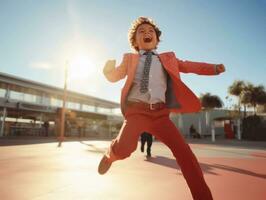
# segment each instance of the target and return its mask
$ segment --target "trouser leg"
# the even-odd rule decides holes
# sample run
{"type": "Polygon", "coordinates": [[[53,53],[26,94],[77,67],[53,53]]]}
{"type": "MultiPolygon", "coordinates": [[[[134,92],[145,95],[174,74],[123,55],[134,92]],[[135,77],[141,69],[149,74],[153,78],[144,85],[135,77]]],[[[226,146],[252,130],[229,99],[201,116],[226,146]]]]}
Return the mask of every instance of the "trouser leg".
{"type": "Polygon", "coordinates": [[[152,141],[153,140],[152,135],[147,133],[147,155],[151,156],[149,155],[151,155],[151,151],[152,141]]]}
{"type": "Polygon", "coordinates": [[[124,159],[130,156],[132,152],[136,150],[139,137],[141,133],[145,131],[145,125],[149,123],[149,118],[148,120],[147,116],[139,115],[135,114],[127,117],[118,135],[112,142],[106,155],[109,159],[109,160],[113,162],[114,161],[124,159]]]}
{"type": "Polygon", "coordinates": [[[146,141],[146,137],[145,133],[142,133],[141,136],[141,152],[144,152],[145,143],[146,141]]]}
{"type": "Polygon", "coordinates": [[[195,156],[191,150],[189,146],[185,141],[174,124],[170,121],[169,116],[165,116],[158,119],[154,122],[153,127],[153,134],[170,148],[180,167],[184,177],[189,187],[193,197],[196,200],[213,200],[210,190],[205,181],[203,175],[202,171],[198,162],[195,156]]]}

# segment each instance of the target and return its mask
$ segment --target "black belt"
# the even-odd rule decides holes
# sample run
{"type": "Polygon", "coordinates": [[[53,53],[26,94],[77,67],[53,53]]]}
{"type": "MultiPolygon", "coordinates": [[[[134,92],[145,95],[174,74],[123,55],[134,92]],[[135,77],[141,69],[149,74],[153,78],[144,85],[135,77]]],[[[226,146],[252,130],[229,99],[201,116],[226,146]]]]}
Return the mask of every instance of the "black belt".
{"type": "Polygon", "coordinates": [[[159,110],[165,108],[166,108],[166,104],[162,102],[152,104],[141,102],[137,102],[127,101],[127,104],[126,105],[130,107],[141,108],[139,109],[154,110],[159,110]]]}

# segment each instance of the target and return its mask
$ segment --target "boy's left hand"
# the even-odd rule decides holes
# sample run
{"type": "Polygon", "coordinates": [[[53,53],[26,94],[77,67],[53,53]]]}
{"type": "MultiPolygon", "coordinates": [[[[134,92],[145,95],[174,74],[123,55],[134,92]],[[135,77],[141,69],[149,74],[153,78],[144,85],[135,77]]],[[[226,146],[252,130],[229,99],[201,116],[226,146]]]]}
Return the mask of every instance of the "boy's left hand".
{"type": "Polygon", "coordinates": [[[219,74],[223,72],[225,72],[225,68],[223,64],[217,64],[216,67],[217,74],[218,72],[219,74]]]}

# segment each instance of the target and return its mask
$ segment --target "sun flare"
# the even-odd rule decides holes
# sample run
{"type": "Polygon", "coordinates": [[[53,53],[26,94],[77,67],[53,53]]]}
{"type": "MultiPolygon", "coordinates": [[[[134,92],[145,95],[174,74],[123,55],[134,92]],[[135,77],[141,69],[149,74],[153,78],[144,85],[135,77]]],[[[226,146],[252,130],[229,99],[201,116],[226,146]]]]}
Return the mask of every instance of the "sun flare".
{"type": "Polygon", "coordinates": [[[68,66],[68,78],[70,81],[77,80],[87,79],[94,71],[95,65],[93,61],[87,56],[83,54],[81,54],[76,56],[71,60],[69,61],[68,66]]]}

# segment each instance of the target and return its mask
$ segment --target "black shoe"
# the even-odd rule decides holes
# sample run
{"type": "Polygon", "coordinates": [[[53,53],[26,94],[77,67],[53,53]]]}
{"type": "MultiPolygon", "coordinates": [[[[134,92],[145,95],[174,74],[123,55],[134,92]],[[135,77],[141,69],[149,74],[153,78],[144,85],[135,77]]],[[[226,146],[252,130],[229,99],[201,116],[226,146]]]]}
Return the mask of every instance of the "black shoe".
{"type": "Polygon", "coordinates": [[[144,150],[144,146],[141,146],[141,151],[143,154],[144,150]]]}
{"type": "Polygon", "coordinates": [[[151,153],[149,152],[147,152],[147,157],[151,157],[151,153]]]}

